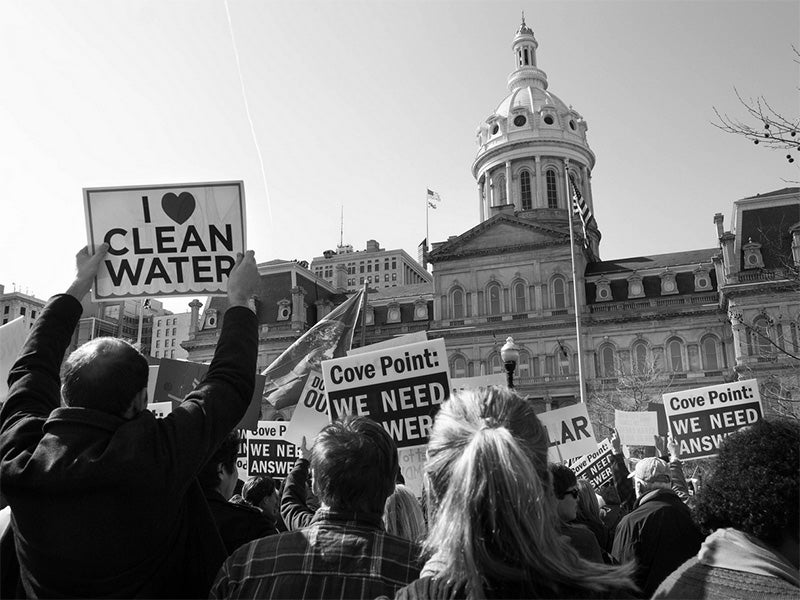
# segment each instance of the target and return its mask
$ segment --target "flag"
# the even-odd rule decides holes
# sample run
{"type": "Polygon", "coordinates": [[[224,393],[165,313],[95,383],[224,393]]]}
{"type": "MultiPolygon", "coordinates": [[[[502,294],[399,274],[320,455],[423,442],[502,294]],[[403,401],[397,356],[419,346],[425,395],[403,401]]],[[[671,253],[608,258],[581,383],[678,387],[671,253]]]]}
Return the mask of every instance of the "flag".
{"type": "Polygon", "coordinates": [[[587,231],[586,230],[594,219],[593,214],[584,200],[572,176],[570,175],[569,179],[571,187],[573,191],[573,212],[579,215],[581,220],[583,230],[584,238],[588,243],[587,231]]]}
{"type": "Polygon", "coordinates": [[[436,209],[438,204],[441,200],[439,194],[427,188],[427,203],[430,208],[436,209]]]}
{"type": "Polygon", "coordinates": [[[362,289],[332,311],[301,336],[262,372],[267,378],[264,390],[264,401],[262,411],[262,420],[275,420],[277,415],[288,421],[299,400],[311,372],[321,372],[321,361],[345,356],[352,343],[353,334],[359,313],[362,308],[364,293],[362,289]],[[267,408],[269,414],[264,414],[263,408],[267,408]]]}

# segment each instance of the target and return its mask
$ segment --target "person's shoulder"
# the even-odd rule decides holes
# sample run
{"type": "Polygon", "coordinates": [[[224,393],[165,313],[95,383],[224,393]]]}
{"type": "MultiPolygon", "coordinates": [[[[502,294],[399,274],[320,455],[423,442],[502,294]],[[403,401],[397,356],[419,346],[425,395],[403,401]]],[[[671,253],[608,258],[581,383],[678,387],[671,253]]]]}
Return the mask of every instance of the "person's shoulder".
{"type": "Polygon", "coordinates": [[[398,591],[395,596],[395,600],[434,600],[439,599],[458,600],[467,598],[466,589],[464,585],[437,578],[430,576],[424,576],[412,582],[398,591]]]}

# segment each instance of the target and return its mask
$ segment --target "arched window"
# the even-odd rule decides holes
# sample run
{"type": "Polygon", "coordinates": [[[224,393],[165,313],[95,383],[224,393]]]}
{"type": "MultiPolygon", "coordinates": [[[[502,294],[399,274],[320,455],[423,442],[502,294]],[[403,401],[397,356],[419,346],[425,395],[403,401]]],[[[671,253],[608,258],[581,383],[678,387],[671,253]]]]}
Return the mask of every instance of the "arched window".
{"type": "Polygon", "coordinates": [[[521,206],[522,210],[530,210],[532,206],[531,180],[529,171],[522,171],[520,175],[520,190],[521,206]]]}
{"type": "Polygon", "coordinates": [[[546,183],[546,191],[548,208],[558,208],[557,180],[556,171],[551,169],[546,171],[545,179],[546,183]]]}
{"type": "Polygon", "coordinates": [[[490,285],[487,291],[487,312],[491,315],[499,315],[501,312],[501,290],[500,285],[495,283],[495,284],[490,285]]]}
{"type": "Polygon", "coordinates": [[[633,350],[634,366],[635,373],[644,374],[647,370],[648,348],[646,342],[637,342],[634,346],[633,350]]]}
{"type": "Polygon", "coordinates": [[[565,283],[562,277],[555,277],[552,282],[553,308],[558,309],[567,307],[566,300],[565,283]]]}
{"type": "Polygon", "coordinates": [[[457,356],[453,359],[451,369],[452,377],[457,378],[462,378],[466,376],[467,368],[467,363],[466,359],[462,356],[457,356]]]}
{"type": "Polygon", "coordinates": [[[501,174],[495,177],[494,192],[496,201],[495,204],[496,206],[503,205],[507,203],[507,199],[506,180],[505,175],[501,174]]]}
{"type": "Polygon", "coordinates": [[[762,315],[754,320],[751,332],[751,346],[757,356],[772,356],[774,348],[771,342],[770,329],[770,324],[769,320],[766,316],[762,315]]]}
{"type": "Polygon", "coordinates": [[[489,366],[492,374],[501,373],[505,372],[504,366],[502,362],[499,354],[496,353],[492,355],[489,361],[489,366]]]}
{"type": "Polygon", "coordinates": [[[514,288],[515,310],[519,313],[527,311],[526,305],[525,290],[525,285],[522,281],[515,283],[514,288]]]}
{"type": "Polygon", "coordinates": [[[516,370],[516,377],[523,378],[530,378],[530,356],[526,350],[520,350],[519,354],[519,358],[516,370]]]}
{"type": "Polygon", "coordinates": [[[612,346],[608,345],[602,348],[600,356],[601,356],[601,363],[602,375],[605,377],[614,377],[616,373],[614,350],[612,346]]]}
{"type": "Polygon", "coordinates": [[[704,370],[719,370],[719,361],[717,352],[718,346],[716,338],[712,336],[706,336],[701,343],[702,364],[704,370]]]}
{"type": "Polygon", "coordinates": [[[463,319],[465,315],[464,304],[464,294],[462,290],[457,288],[451,292],[452,306],[452,311],[453,319],[463,319]]]}
{"type": "Polygon", "coordinates": [[[669,363],[669,367],[671,371],[684,371],[683,362],[683,345],[681,341],[677,339],[671,339],[667,345],[667,352],[669,363]]]}

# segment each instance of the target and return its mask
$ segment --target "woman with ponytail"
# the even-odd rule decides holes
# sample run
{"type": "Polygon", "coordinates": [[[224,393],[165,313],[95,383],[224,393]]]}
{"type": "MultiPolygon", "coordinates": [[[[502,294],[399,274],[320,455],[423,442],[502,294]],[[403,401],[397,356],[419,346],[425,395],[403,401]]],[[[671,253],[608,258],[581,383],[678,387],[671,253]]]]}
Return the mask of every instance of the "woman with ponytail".
{"type": "Polygon", "coordinates": [[[530,403],[503,386],[458,392],[443,404],[436,418],[429,442],[425,471],[427,502],[430,512],[430,529],[423,548],[428,560],[419,579],[400,591],[396,597],[401,600],[423,600],[439,598],[552,598],[617,597],[635,589],[630,578],[634,565],[612,567],[582,560],[560,533],[547,466],[548,438],[530,403]]]}

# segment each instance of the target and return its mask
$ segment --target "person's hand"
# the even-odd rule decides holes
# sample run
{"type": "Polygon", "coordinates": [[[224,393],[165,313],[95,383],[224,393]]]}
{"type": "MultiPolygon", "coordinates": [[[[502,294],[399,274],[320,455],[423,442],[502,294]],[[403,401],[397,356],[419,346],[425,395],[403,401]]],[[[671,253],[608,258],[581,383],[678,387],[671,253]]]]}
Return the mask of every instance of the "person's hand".
{"type": "Polygon", "coordinates": [[[92,255],[89,254],[88,246],[83,247],[76,255],[76,275],[74,280],[65,293],[72,296],[80,302],[89,291],[96,276],[103,259],[106,255],[109,247],[105,242],[98,247],[96,252],[92,255]]]}
{"type": "Polygon", "coordinates": [[[229,275],[227,291],[229,306],[242,306],[249,307],[249,301],[253,296],[257,294],[260,282],[260,278],[254,257],[254,252],[249,250],[243,255],[238,253],[236,262],[229,275]]]}
{"type": "Polygon", "coordinates": [[[613,453],[616,455],[622,454],[622,449],[621,444],[617,430],[613,429],[610,437],[610,441],[612,448],[613,453]]]}
{"type": "Polygon", "coordinates": [[[669,454],[671,460],[680,460],[680,448],[679,444],[672,435],[669,435],[667,439],[667,447],[669,454]]]}
{"type": "Polygon", "coordinates": [[[311,459],[311,450],[307,446],[307,441],[305,436],[303,436],[300,447],[300,458],[310,461],[311,459]]]}

